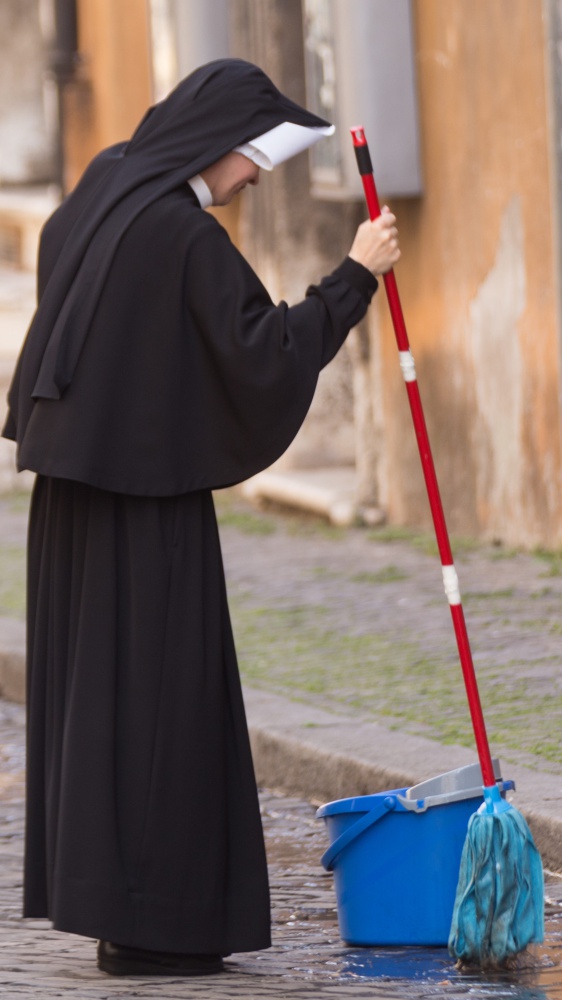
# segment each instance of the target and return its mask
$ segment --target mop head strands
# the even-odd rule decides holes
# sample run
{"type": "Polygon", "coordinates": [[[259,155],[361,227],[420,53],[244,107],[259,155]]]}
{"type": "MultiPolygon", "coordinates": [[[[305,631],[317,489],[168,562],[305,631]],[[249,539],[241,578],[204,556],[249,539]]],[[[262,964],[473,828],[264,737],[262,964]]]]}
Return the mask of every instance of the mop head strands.
{"type": "Polygon", "coordinates": [[[471,817],[463,850],[449,942],[449,953],[457,959],[460,967],[475,965],[491,968],[508,967],[529,944],[542,942],[544,937],[544,892],[542,863],[530,830],[523,816],[510,804],[503,799],[497,787],[484,788],[485,804],[471,817]]]}

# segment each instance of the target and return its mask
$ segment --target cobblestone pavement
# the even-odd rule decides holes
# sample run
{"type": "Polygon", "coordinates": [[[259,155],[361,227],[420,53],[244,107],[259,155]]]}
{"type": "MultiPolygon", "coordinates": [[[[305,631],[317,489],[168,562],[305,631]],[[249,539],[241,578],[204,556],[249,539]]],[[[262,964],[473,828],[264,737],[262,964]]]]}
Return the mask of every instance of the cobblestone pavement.
{"type": "MultiPolygon", "coordinates": [[[[269,605],[280,609],[307,606],[321,609],[333,629],[342,628],[359,635],[376,632],[400,643],[411,632],[428,656],[441,654],[444,647],[454,650],[454,639],[448,607],[444,596],[439,558],[406,539],[388,542],[382,532],[359,529],[304,533],[301,520],[295,517],[293,531],[289,519],[266,514],[272,526],[272,533],[252,538],[226,517],[221,532],[230,595],[242,594],[249,605],[269,605]]],[[[541,556],[483,544],[465,548],[461,541],[456,556],[466,614],[476,638],[474,660],[501,668],[517,658],[522,676],[525,662],[540,682],[551,669],[558,685],[562,683],[559,672],[562,644],[560,617],[562,593],[562,552],[541,556]]],[[[219,518],[222,506],[220,493],[216,494],[219,518]]],[[[429,533],[424,545],[433,544],[429,533]]]]}
{"type": "Polygon", "coordinates": [[[560,1000],[562,996],[560,953],[562,946],[562,880],[552,877],[548,884],[548,942],[530,960],[527,968],[495,978],[457,973],[444,949],[349,949],[339,939],[331,878],[319,867],[319,859],[326,845],[322,826],[316,821],[311,804],[270,791],[262,791],[261,798],[270,867],[274,927],[272,948],[264,952],[227,958],[227,971],[223,976],[188,980],[131,978],[114,980],[95,969],[95,942],[76,936],[51,931],[46,921],[20,919],[23,836],[24,709],[0,701],[0,994],[3,999],[73,997],[83,1000],[113,1000],[120,997],[159,998],[163,1000],[256,1000],[269,997],[304,998],[390,997],[416,1000],[437,997],[511,998],[515,1000],[560,1000]]]}

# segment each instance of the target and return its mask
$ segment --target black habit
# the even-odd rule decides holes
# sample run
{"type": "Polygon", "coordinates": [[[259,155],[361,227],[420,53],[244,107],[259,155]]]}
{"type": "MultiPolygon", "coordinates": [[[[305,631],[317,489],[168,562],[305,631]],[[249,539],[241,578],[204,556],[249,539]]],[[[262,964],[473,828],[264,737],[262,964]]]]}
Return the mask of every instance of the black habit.
{"type": "Polygon", "coordinates": [[[50,917],[56,928],[126,945],[171,952],[224,954],[269,946],[269,900],[263,839],[211,490],[242,481],[274,461],[293,439],[310,405],[319,373],[365,312],[377,282],[363,267],[348,259],[294,307],[275,303],[215,218],[202,210],[186,180],[241,143],[286,120],[308,125],[324,123],[282,96],[257,68],[237,60],[223,60],[197,71],[146,116],[130,142],[99,154],[74,192],[47,223],[40,244],[38,309],[21,354],[9,396],[10,413],[3,434],[18,441],[18,466],[38,473],[31,505],[28,558],[28,799],[25,876],[25,916],[50,917]]]}

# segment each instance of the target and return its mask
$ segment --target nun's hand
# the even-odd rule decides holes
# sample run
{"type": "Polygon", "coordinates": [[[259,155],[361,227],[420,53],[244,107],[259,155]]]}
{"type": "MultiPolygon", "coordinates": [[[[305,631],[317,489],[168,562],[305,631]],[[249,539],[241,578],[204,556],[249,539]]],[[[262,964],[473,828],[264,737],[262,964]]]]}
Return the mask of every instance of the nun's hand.
{"type": "Polygon", "coordinates": [[[358,227],[349,255],[354,260],[363,265],[374,274],[378,275],[386,273],[396,264],[401,256],[398,243],[398,231],[396,227],[396,218],[386,205],[382,210],[382,214],[374,221],[367,220],[358,227]]]}

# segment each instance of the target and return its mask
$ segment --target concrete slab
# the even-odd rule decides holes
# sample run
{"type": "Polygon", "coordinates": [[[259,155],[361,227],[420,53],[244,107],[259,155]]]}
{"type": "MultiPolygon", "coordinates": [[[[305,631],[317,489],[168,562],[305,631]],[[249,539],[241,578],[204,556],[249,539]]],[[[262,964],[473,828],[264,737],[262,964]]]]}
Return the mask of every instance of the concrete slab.
{"type": "Polygon", "coordinates": [[[356,473],[353,467],[339,467],[283,470],[274,466],[244,483],[240,489],[243,496],[251,500],[265,499],[283,505],[325,516],[332,524],[343,526],[349,525],[360,519],[372,525],[384,522],[384,513],[377,508],[371,508],[367,511],[360,510],[356,500],[356,473]]]}

